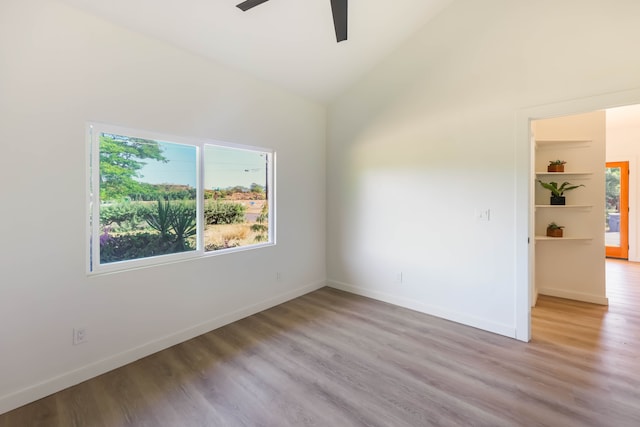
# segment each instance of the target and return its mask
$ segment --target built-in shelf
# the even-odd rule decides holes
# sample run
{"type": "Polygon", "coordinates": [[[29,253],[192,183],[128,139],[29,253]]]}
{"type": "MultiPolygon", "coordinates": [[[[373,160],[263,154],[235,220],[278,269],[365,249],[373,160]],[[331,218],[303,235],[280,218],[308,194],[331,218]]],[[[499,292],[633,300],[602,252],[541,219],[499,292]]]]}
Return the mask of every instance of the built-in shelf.
{"type": "Polygon", "coordinates": [[[592,172],[577,171],[571,172],[572,171],[558,172],[554,172],[539,171],[535,172],[537,176],[548,175],[548,176],[559,175],[591,175],[594,173],[592,172]]]}
{"type": "Polygon", "coordinates": [[[529,174],[531,182],[530,227],[530,239],[534,249],[531,263],[534,267],[532,277],[536,290],[555,290],[567,297],[580,299],[584,294],[604,299],[603,253],[601,232],[604,220],[604,167],[605,159],[603,145],[605,115],[603,111],[589,114],[538,120],[532,121],[531,128],[532,143],[531,152],[532,156],[529,174]],[[566,205],[551,205],[549,182],[556,182],[559,188],[565,181],[569,183],[565,187],[581,187],[565,193],[566,205]],[[562,237],[551,237],[546,234],[554,234],[553,230],[546,231],[553,222],[562,228],[562,237]],[[565,162],[562,172],[550,172],[548,167],[556,161],[565,162]],[[559,275],[557,270],[561,266],[563,273],[559,275]]]}
{"type": "Polygon", "coordinates": [[[572,139],[554,140],[536,139],[535,143],[537,148],[555,148],[559,146],[566,146],[570,148],[586,147],[591,146],[592,140],[584,139],[572,139]]]}
{"type": "Polygon", "coordinates": [[[593,141],[590,139],[537,139],[534,141],[538,144],[546,145],[547,144],[552,144],[573,143],[590,143],[593,141]]]}
{"type": "Polygon", "coordinates": [[[585,241],[592,240],[594,239],[591,237],[570,237],[572,236],[566,237],[551,237],[543,235],[542,235],[534,237],[536,241],[566,241],[570,240],[572,241],[581,240],[585,241]]]}
{"type": "Polygon", "coordinates": [[[535,205],[536,208],[547,208],[558,209],[577,208],[591,208],[594,206],[590,205],[548,205],[542,204],[544,205],[535,205]]]}

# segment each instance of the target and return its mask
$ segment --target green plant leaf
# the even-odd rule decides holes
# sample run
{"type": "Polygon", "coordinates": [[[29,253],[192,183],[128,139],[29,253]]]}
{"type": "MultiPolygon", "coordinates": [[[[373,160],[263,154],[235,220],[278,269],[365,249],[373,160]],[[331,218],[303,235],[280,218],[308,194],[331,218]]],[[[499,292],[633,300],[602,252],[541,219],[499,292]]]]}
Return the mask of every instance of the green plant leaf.
{"type": "Polygon", "coordinates": [[[196,210],[195,205],[182,203],[174,206],[170,218],[171,227],[175,234],[176,238],[176,242],[180,250],[184,250],[186,246],[185,240],[190,237],[196,235],[197,231],[196,210]]]}
{"type": "Polygon", "coordinates": [[[172,208],[168,200],[163,202],[162,200],[158,199],[157,202],[157,212],[150,212],[145,218],[149,226],[158,231],[163,238],[168,237],[169,233],[169,229],[171,225],[172,208]]]}
{"type": "Polygon", "coordinates": [[[565,191],[567,191],[572,190],[585,185],[582,184],[578,185],[572,185],[568,182],[565,181],[558,189],[558,193],[559,191],[561,196],[565,191]]]}
{"type": "Polygon", "coordinates": [[[554,196],[560,196],[561,194],[558,190],[557,184],[556,182],[552,182],[546,183],[540,180],[538,180],[542,187],[550,191],[551,191],[554,196]]]}
{"type": "Polygon", "coordinates": [[[546,183],[540,180],[538,180],[542,187],[552,192],[553,196],[563,196],[564,192],[575,189],[579,187],[583,187],[583,184],[577,185],[573,185],[565,180],[559,188],[557,182],[552,182],[546,183]]]}

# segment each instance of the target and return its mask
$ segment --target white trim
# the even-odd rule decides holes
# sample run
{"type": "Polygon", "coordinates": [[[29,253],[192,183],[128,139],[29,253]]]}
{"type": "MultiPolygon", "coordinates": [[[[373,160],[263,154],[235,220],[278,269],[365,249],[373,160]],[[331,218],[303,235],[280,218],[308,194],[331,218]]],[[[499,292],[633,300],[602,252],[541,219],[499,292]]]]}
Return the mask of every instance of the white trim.
{"type": "Polygon", "coordinates": [[[268,147],[256,146],[206,138],[185,136],[176,135],[141,129],[109,124],[95,121],[91,121],[87,124],[97,129],[97,133],[103,132],[136,137],[141,138],[188,145],[202,146],[206,144],[209,145],[216,145],[226,147],[251,151],[271,152],[275,151],[268,147]]]}
{"type": "Polygon", "coordinates": [[[276,158],[276,152],[273,151],[268,152],[270,158],[269,163],[271,166],[271,173],[267,173],[267,199],[269,211],[268,214],[268,225],[269,241],[272,245],[276,245],[276,238],[277,234],[276,229],[277,208],[276,197],[277,192],[276,175],[277,171],[276,158]]]}
{"type": "Polygon", "coordinates": [[[88,145],[87,164],[90,171],[86,190],[87,222],[87,248],[86,275],[93,276],[150,267],[210,256],[217,256],[233,252],[255,249],[275,245],[275,179],[276,169],[275,160],[276,152],[270,148],[244,145],[220,141],[165,134],[157,132],[95,122],[88,122],[86,126],[88,145]],[[99,135],[103,133],[114,134],[194,147],[196,151],[195,171],[196,175],[196,202],[197,242],[195,249],[189,251],[101,264],[99,250],[93,250],[99,243],[99,223],[92,223],[92,219],[99,218],[100,208],[99,185],[100,181],[99,168],[99,135]],[[269,208],[268,224],[269,240],[265,242],[213,251],[205,251],[204,232],[204,172],[205,146],[219,147],[263,153],[267,154],[265,160],[267,164],[265,183],[268,189],[267,204],[269,208]]]}
{"type": "Polygon", "coordinates": [[[0,414],[7,412],[34,401],[125,365],[170,347],[239,320],[319,289],[325,286],[325,281],[321,280],[250,305],[162,337],[122,352],[88,364],[15,392],[0,397],[0,414]]]}
{"type": "Polygon", "coordinates": [[[416,311],[487,331],[513,338],[516,338],[516,331],[513,325],[502,324],[484,319],[426,304],[412,299],[400,297],[387,293],[368,289],[366,288],[338,281],[328,280],[326,285],[350,293],[371,298],[416,311]]]}
{"type": "Polygon", "coordinates": [[[530,220],[534,208],[531,198],[530,183],[533,171],[532,166],[532,145],[530,137],[530,124],[532,120],[542,119],[589,112],[615,107],[640,103],[640,87],[623,91],[597,95],[568,101],[520,109],[516,115],[515,199],[515,208],[516,228],[514,244],[515,262],[515,314],[516,338],[523,341],[529,341],[531,337],[530,325],[531,319],[530,311],[532,298],[531,283],[529,273],[531,266],[530,258],[533,245],[529,244],[529,237],[533,241],[534,231],[530,220]]]}
{"type": "Polygon", "coordinates": [[[629,156],[628,162],[630,171],[629,175],[628,198],[629,215],[628,234],[628,243],[629,247],[628,256],[628,261],[635,262],[640,261],[640,255],[638,249],[637,233],[638,221],[640,221],[640,217],[638,214],[638,189],[637,182],[638,178],[637,171],[637,156],[629,156]]]}
{"type": "Polygon", "coordinates": [[[86,157],[85,161],[87,166],[86,170],[85,185],[85,205],[86,209],[85,216],[86,223],[85,232],[89,234],[86,239],[85,258],[86,274],[90,274],[92,269],[92,263],[95,261],[92,259],[93,251],[91,245],[95,240],[95,236],[93,235],[92,218],[96,217],[95,207],[93,201],[93,183],[95,180],[93,174],[94,170],[95,158],[93,150],[93,126],[90,124],[86,124],[86,157]]]}

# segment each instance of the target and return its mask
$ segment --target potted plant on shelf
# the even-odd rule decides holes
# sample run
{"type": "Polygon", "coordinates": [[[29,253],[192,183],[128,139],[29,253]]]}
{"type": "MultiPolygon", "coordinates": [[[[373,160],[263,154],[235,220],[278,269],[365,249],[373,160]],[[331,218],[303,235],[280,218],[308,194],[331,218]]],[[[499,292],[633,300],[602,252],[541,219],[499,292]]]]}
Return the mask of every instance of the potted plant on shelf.
{"type": "Polygon", "coordinates": [[[564,172],[564,166],[567,162],[563,160],[553,160],[548,162],[550,163],[548,166],[547,171],[550,172],[564,172]]]}
{"type": "Polygon", "coordinates": [[[573,185],[568,182],[563,182],[558,188],[558,184],[555,182],[551,182],[547,183],[540,180],[537,181],[546,189],[551,191],[551,195],[550,202],[551,205],[566,205],[564,194],[564,192],[575,189],[579,187],[584,186],[583,184],[577,185],[573,185]]]}
{"type": "Polygon", "coordinates": [[[555,223],[556,222],[551,222],[547,227],[546,231],[546,235],[550,237],[563,237],[563,230],[564,226],[560,226],[555,223]]]}

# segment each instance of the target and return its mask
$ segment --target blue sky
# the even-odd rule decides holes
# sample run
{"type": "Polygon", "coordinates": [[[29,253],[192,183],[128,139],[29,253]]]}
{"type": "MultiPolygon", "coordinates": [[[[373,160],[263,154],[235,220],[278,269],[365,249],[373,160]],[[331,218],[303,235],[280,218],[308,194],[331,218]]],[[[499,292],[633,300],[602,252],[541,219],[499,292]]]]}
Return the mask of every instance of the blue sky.
{"type": "MultiPolygon", "coordinates": [[[[206,145],[204,150],[205,160],[205,189],[225,188],[240,185],[248,188],[252,183],[265,184],[266,166],[264,154],[254,151],[225,147],[206,145]]],[[[196,186],[196,147],[162,141],[158,141],[164,155],[170,162],[164,163],[148,159],[143,160],[147,164],[139,171],[141,176],[138,181],[154,184],[176,184],[196,186]]]]}
{"type": "Polygon", "coordinates": [[[210,189],[225,188],[238,185],[249,187],[253,182],[264,186],[266,176],[266,161],[263,153],[226,147],[206,145],[205,148],[205,172],[204,181],[205,189],[210,189]]]}
{"type": "Polygon", "coordinates": [[[188,185],[194,187],[196,186],[196,147],[186,145],[157,141],[162,150],[164,157],[170,161],[167,163],[160,162],[150,159],[143,160],[146,164],[139,172],[140,176],[138,181],[154,184],[175,184],[188,185]]]}

